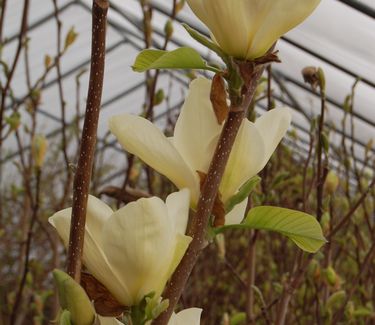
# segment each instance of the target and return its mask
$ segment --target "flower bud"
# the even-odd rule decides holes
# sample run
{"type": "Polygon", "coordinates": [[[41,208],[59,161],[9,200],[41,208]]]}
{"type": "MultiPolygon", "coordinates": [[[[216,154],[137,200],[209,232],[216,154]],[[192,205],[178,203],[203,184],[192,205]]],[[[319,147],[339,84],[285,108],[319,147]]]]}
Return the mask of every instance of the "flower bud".
{"type": "Polygon", "coordinates": [[[44,135],[35,135],[32,141],[32,152],[33,158],[35,162],[36,167],[41,168],[43,165],[45,157],[48,144],[47,140],[44,135]]]}
{"type": "MultiPolygon", "coordinates": [[[[76,281],[63,271],[55,269],[53,272],[53,276],[58,290],[59,299],[61,307],[66,310],[70,313],[70,317],[72,324],[77,325],[92,325],[95,320],[95,311],[85,291],[76,281]]],[[[66,322],[61,322],[61,318],[60,317],[60,324],[70,324],[66,322]]],[[[64,320],[68,316],[64,316],[64,320]]],[[[64,315],[64,311],[62,315],[64,315]]]]}
{"type": "Polygon", "coordinates": [[[327,175],[324,186],[325,191],[329,194],[331,195],[335,193],[339,185],[339,179],[335,172],[331,170],[327,175]]]}
{"type": "Polygon", "coordinates": [[[166,35],[166,38],[169,39],[172,37],[174,31],[173,24],[171,20],[168,20],[165,25],[164,27],[164,31],[166,35]]]}

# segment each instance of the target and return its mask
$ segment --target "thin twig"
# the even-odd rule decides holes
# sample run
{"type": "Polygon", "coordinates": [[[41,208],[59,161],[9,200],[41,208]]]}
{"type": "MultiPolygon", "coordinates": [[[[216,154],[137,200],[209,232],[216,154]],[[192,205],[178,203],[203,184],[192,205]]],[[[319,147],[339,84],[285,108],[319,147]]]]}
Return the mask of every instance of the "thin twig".
{"type": "MultiPolygon", "coordinates": [[[[2,159],[2,153],[3,135],[2,137],[3,123],[5,110],[7,94],[11,87],[11,83],[16,69],[24,42],[25,35],[27,30],[28,20],[29,4],[30,0],[25,0],[23,10],[20,31],[18,38],[18,43],[15,55],[10,69],[6,77],[6,82],[4,88],[1,89],[0,115],[0,162],[2,159]]],[[[0,195],[0,218],[2,214],[2,198],[0,195]]],[[[0,184],[2,180],[2,166],[0,166],[0,184]]],[[[3,24],[3,17],[1,17],[2,21],[1,23],[3,24]]],[[[5,13],[2,11],[2,15],[5,13]]]]}
{"type": "Polygon", "coordinates": [[[316,183],[317,189],[317,220],[320,221],[322,217],[323,213],[323,189],[324,185],[323,164],[323,140],[324,132],[325,110],[326,99],[324,86],[320,85],[321,107],[321,112],[319,120],[318,134],[317,153],[317,185],[316,183]]]}
{"type": "Polygon", "coordinates": [[[333,318],[332,324],[338,324],[345,313],[344,311],[345,311],[346,306],[351,299],[355,291],[358,290],[358,285],[363,274],[368,270],[369,266],[375,255],[375,243],[374,241],[368,252],[366,255],[364,262],[353,282],[351,284],[351,288],[341,308],[338,310],[333,318]]]}
{"type": "Polygon", "coordinates": [[[374,187],[375,185],[375,176],[372,180],[372,181],[366,191],[363,192],[361,196],[357,201],[355,205],[353,205],[349,212],[343,217],[340,221],[332,230],[327,237],[329,241],[350,219],[355,212],[358,208],[363,203],[367,196],[374,187]]]}
{"type": "Polygon", "coordinates": [[[27,275],[29,272],[29,263],[30,257],[31,243],[33,235],[33,231],[34,225],[37,220],[39,209],[40,193],[40,189],[41,171],[38,167],[36,178],[36,194],[35,203],[33,206],[33,210],[29,228],[26,242],[25,257],[23,272],[20,284],[17,293],[13,307],[10,319],[10,324],[12,325],[16,323],[17,314],[22,298],[22,294],[26,283],[27,275]]]}

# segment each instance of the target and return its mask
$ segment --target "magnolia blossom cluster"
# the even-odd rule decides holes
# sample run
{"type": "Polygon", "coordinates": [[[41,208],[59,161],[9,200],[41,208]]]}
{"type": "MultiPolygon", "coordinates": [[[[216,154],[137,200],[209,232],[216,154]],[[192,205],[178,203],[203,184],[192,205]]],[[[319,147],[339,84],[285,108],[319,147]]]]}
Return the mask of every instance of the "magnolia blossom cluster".
{"type": "MultiPolygon", "coordinates": [[[[156,197],[141,199],[115,211],[100,200],[92,196],[88,198],[87,219],[83,255],[83,264],[93,277],[103,285],[123,307],[137,306],[145,296],[151,293],[160,298],[166,283],[183,257],[192,238],[185,235],[188,221],[189,209],[196,209],[200,194],[200,173],[207,173],[224,124],[218,124],[210,99],[211,81],[200,76],[191,83],[188,94],[177,121],[173,136],[168,138],[151,122],[139,116],[125,114],[111,118],[109,125],[111,131],[125,149],[171,180],[181,191],[169,195],[165,202],[156,197]]],[[[188,0],[191,9],[210,29],[213,41],[228,55],[241,60],[251,60],[264,56],[280,36],[304,20],[318,4],[320,0],[188,0]]],[[[242,185],[262,170],[290,126],[291,114],[288,108],[276,108],[259,117],[254,123],[244,118],[231,152],[219,189],[220,197],[224,205],[238,192],[242,185]]],[[[71,208],[56,213],[49,219],[67,247],[71,218],[71,208]]],[[[191,308],[172,315],[169,325],[199,325],[201,309],[191,308]]],[[[248,200],[244,200],[236,205],[225,217],[225,224],[241,223],[248,200]]],[[[120,324],[116,318],[99,317],[101,324],[120,324]]]]}

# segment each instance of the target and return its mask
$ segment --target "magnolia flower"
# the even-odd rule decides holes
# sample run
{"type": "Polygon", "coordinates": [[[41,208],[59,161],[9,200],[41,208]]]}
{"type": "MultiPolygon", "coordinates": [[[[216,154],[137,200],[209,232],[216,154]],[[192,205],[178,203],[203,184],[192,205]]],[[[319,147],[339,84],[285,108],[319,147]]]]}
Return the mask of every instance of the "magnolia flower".
{"type": "Polygon", "coordinates": [[[321,0],[187,0],[190,7],[195,14],[209,29],[215,42],[219,45],[226,54],[241,59],[251,60],[263,56],[281,36],[304,21],[314,10],[318,5],[321,0]]]}
{"type": "MultiPolygon", "coordinates": [[[[201,77],[191,83],[189,93],[182,108],[176,124],[173,137],[168,138],[151,122],[141,117],[128,114],[112,117],[109,123],[110,129],[125,149],[138,157],[157,171],[167,177],[179,188],[189,188],[191,192],[191,204],[195,209],[200,193],[200,181],[197,171],[207,173],[215,149],[223,126],[218,124],[210,100],[211,81],[201,77]]],[[[277,108],[266,113],[254,123],[244,119],[234,144],[219,190],[224,204],[235,194],[243,184],[262,170],[286,132],[291,122],[291,115],[288,108],[277,108]]],[[[236,206],[226,217],[226,224],[238,223],[242,220],[246,206],[246,200],[236,206]]]]}
{"type": "MultiPolygon", "coordinates": [[[[127,306],[137,305],[145,295],[155,291],[157,297],[161,294],[166,282],[176,268],[190,243],[191,237],[185,236],[188,218],[190,196],[187,188],[168,196],[165,204],[161,199],[154,197],[133,202],[114,212],[103,202],[91,195],[88,200],[87,219],[83,255],[83,263],[93,276],[107,288],[120,304],[127,306]]],[[[48,221],[55,227],[66,246],[68,245],[71,216],[71,208],[57,212],[48,221]]]]}

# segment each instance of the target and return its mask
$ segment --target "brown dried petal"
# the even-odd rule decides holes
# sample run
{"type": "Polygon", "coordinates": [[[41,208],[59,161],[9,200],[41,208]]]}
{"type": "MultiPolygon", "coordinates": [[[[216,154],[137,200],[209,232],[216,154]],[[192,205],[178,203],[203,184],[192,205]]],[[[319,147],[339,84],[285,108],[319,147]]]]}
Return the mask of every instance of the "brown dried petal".
{"type": "Polygon", "coordinates": [[[219,126],[227,119],[229,112],[229,108],[227,102],[227,95],[224,80],[220,74],[216,74],[212,81],[212,85],[211,89],[210,98],[219,126]]]}
{"type": "Polygon", "coordinates": [[[81,285],[85,290],[90,299],[90,300],[94,301],[94,306],[97,313],[102,316],[107,317],[116,317],[122,314],[128,308],[121,305],[112,295],[103,284],[102,284],[97,280],[90,274],[82,272],[81,275],[81,285]]]}

